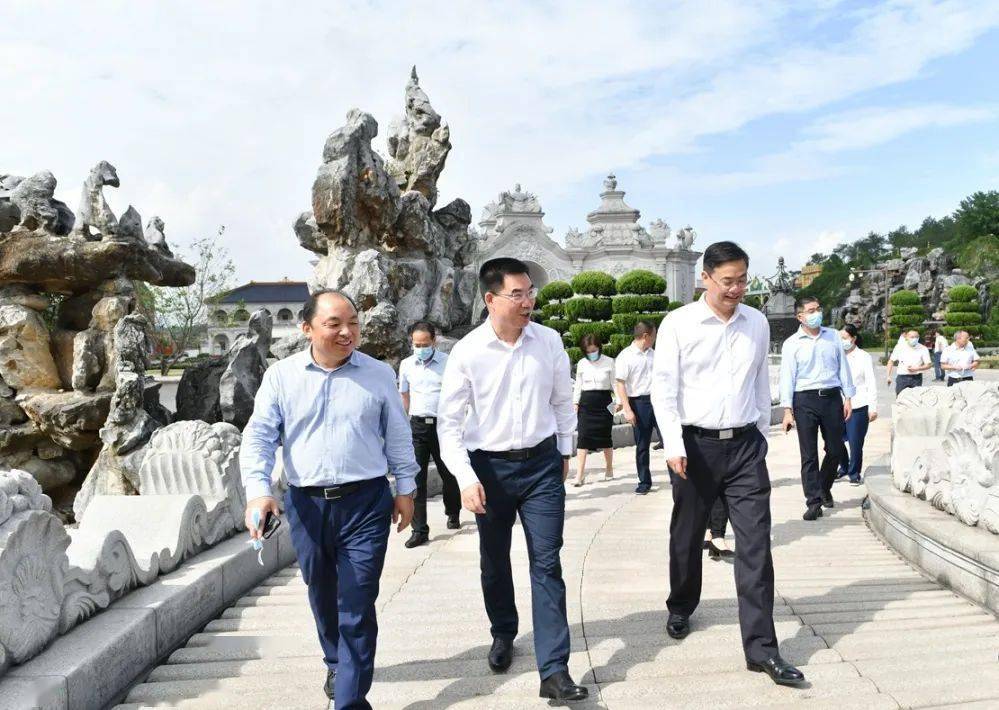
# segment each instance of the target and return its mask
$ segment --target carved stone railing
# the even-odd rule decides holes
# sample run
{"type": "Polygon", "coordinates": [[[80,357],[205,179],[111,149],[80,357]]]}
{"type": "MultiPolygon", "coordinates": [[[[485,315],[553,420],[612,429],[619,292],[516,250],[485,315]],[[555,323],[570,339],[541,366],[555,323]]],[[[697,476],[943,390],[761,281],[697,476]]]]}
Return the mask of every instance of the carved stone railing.
{"type": "Polygon", "coordinates": [[[130,592],[177,568],[183,560],[227,538],[241,528],[245,501],[238,470],[239,431],[231,424],[183,420],[158,430],[152,437],[139,470],[139,495],[94,495],[88,503],[77,528],[67,529],[51,511],[51,502],[32,475],[19,470],[0,471],[0,675],[38,654],[52,641],[130,592]]]}
{"type": "Polygon", "coordinates": [[[965,382],[952,387],[912,388],[900,394],[894,406],[891,466],[893,483],[900,490],[927,501],[934,507],[952,514],[968,526],[978,526],[999,535],[999,382],[965,382]]]}

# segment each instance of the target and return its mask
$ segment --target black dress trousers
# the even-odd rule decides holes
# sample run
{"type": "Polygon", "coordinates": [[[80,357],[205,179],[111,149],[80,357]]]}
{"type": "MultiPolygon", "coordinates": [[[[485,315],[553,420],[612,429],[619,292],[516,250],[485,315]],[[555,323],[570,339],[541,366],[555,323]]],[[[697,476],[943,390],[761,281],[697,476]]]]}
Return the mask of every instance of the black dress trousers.
{"type": "Polygon", "coordinates": [[[735,538],[735,560],[734,567],[742,641],[747,661],[762,662],[777,655],[777,640],[773,621],[774,573],[770,542],[771,524],[770,499],[771,486],[765,459],[768,447],[765,437],[754,427],[729,439],[713,438],[696,433],[693,428],[684,426],[683,435],[687,456],[686,479],[670,471],[674,504],[670,526],[669,558],[670,592],[667,605],[670,612],[689,616],[696,610],[701,594],[704,532],[716,497],[723,496],[727,504],[729,519],[735,538]]]}

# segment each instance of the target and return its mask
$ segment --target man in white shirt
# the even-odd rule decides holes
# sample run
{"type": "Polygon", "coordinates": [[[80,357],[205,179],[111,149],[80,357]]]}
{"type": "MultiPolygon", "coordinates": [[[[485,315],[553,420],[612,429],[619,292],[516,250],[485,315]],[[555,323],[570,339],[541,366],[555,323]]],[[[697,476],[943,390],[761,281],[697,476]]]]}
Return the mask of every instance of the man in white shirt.
{"type": "Polygon", "coordinates": [[[558,332],[530,321],[537,293],[525,264],[513,258],[496,258],[483,263],[478,277],[488,313],[488,319],[453,346],[446,366],[438,415],[438,431],[443,459],[458,481],[464,508],[476,514],[480,543],[481,584],[493,640],[487,661],[494,672],[506,672],[512,661],[518,622],[510,557],[512,528],[519,513],[529,553],[535,654],[541,680],[540,697],[563,701],[581,700],[589,696],[586,688],[575,684],[567,671],[570,646],[565,587],[560,563],[565,511],[565,484],[576,424],[569,361],[558,332]]]}
{"type": "Polygon", "coordinates": [[[743,645],[748,670],[767,673],[775,683],[784,685],[802,683],[804,675],[780,657],[773,620],[774,574],[771,547],[770,482],[766,459],[771,403],[768,372],[769,324],[762,312],[741,304],[748,282],[748,255],[732,241],[711,244],[704,252],[702,279],[707,289],[701,299],[671,312],[662,322],[657,342],[652,390],[652,398],[671,470],[673,506],[670,528],[668,621],[667,633],[678,640],[690,633],[690,618],[700,601],[702,574],[702,542],[709,513],[718,495],[726,499],[735,539],[735,577],[743,645]]]}
{"type": "Polygon", "coordinates": [[[928,349],[920,343],[918,331],[913,329],[906,332],[903,338],[894,348],[889,358],[887,369],[887,384],[891,385],[893,370],[898,367],[898,375],[896,379],[896,396],[905,389],[922,386],[923,377],[922,373],[931,367],[931,357],[928,349]]]}
{"type": "Polygon", "coordinates": [[[942,365],[942,356],[944,351],[948,346],[948,342],[945,336],[939,331],[935,331],[934,340],[934,349],[932,353],[933,364],[934,368],[936,381],[944,381],[945,377],[942,365]]]}
{"type": "Polygon", "coordinates": [[[973,380],[975,371],[979,364],[979,356],[970,341],[970,336],[967,331],[961,330],[954,333],[954,343],[946,348],[943,352],[941,366],[947,373],[947,387],[951,386],[960,382],[973,380]]]}
{"type": "Polygon", "coordinates": [[[637,495],[645,495],[651,490],[650,447],[653,429],[657,428],[655,414],[650,397],[651,391],[656,329],[652,321],[642,320],[635,325],[633,331],[634,342],[622,350],[615,360],[615,385],[619,400],[622,404],[625,418],[633,428],[636,448],[635,457],[639,483],[635,490],[637,495]]]}
{"type": "Polygon", "coordinates": [[[414,353],[402,361],[399,368],[399,387],[404,407],[409,415],[416,460],[420,468],[417,478],[417,492],[414,498],[415,506],[412,535],[404,546],[411,548],[424,544],[429,541],[429,527],[427,517],[427,481],[429,461],[432,456],[443,484],[443,499],[448,529],[460,529],[459,515],[461,503],[457,481],[448,470],[441,457],[437,428],[437,413],[443,375],[448,355],[436,349],[436,327],[429,322],[420,321],[410,326],[410,338],[414,353]]]}

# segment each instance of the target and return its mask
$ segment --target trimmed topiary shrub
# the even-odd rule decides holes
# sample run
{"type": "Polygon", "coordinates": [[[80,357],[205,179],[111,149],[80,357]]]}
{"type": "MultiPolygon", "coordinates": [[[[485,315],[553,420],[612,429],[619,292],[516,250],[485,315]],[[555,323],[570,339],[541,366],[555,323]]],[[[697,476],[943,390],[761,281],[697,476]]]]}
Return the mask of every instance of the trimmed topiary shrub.
{"type": "Polygon", "coordinates": [[[530,321],[541,324],[544,319],[542,312],[538,310],[531,312],[530,318],[532,320],[530,321]]]}
{"type": "Polygon", "coordinates": [[[964,301],[962,302],[952,302],[948,304],[947,312],[956,313],[980,313],[980,307],[977,301],[964,301]]]}
{"type": "Polygon", "coordinates": [[[566,332],[570,325],[569,321],[564,319],[548,319],[541,324],[552,329],[562,334],[566,332]]]}
{"type": "Polygon", "coordinates": [[[981,324],[981,316],[979,313],[959,312],[948,311],[945,315],[945,320],[948,325],[959,326],[977,325],[981,324]]]}
{"type": "Polygon", "coordinates": [[[613,296],[616,292],[616,287],[614,278],[609,274],[598,271],[585,271],[576,275],[571,281],[571,287],[575,294],[583,294],[595,296],[613,296]]]}
{"type": "Polygon", "coordinates": [[[922,306],[920,297],[915,291],[901,290],[890,296],[891,312],[889,319],[889,337],[896,339],[903,329],[919,328],[925,320],[925,312],[922,306]]]}
{"type": "Polygon", "coordinates": [[[925,311],[922,305],[918,305],[908,306],[904,305],[902,306],[893,306],[891,310],[893,315],[924,315],[925,311]]]}
{"type": "Polygon", "coordinates": [[[582,350],[578,347],[572,346],[574,347],[567,347],[566,352],[569,358],[571,367],[574,368],[581,358],[582,360],[583,354],[582,350]]]}
{"type": "Polygon", "coordinates": [[[612,358],[616,358],[620,351],[618,347],[612,343],[608,343],[602,346],[602,353],[607,356],[612,358]]]}
{"type": "Polygon", "coordinates": [[[618,352],[619,352],[628,346],[633,342],[633,334],[615,333],[610,336],[610,344],[611,344],[618,348],[618,352]]]}
{"type": "Polygon", "coordinates": [[[567,331],[561,334],[563,344],[565,348],[574,347],[577,345],[573,342],[570,334],[567,331]]]}
{"type": "Polygon", "coordinates": [[[545,319],[559,318],[564,316],[565,311],[564,308],[564,304],[559,302],[553,302],[551,303],[547,303],[541,307],[541,311],[545,319]]]}
{"type": "Polygon", "coordinates": [[[973,338],[982,335],[982,326],[973,325],[965,326],[959,326],[947,325],[949,326],[944,326],[940,329],[947,337],[952,339],[956,332],[963,330],[969,333],[973,338]]]}
{"type": "Polygon", "coordinates": [[[642,320],[647,320],[653,323],[657,328],[666,314],[664,313],[650,313],[646,314],[634,313],[620,313],[612,315],[612,320],[617,332],[628,334],[630,338],[635,325],[642,320]]]}
{"type": "Polygon", "coordinates": [[[566,318],[571,321],[587,320],[592,321],[603,321],[609,319],[612,313],[612,303],[610,299],[604,298],[577,297],[567,301],[563,304],[566,318]]]}
{"type": "Polygon", "coordinates": [[[613,308],[613,313],[657,313],[666,311],[669,307],[670,303],[668,297],[664,295],[619,295],[612,298],[613,308]]]}
{"type": "Polygon", "coordinates": [[[925,318],[921,315],[899,315],[901,316],[892,315],[890,321],[893,326],[898,327],[907,327],[909,328],[921,326],[925,318]]]}
{"type": "Polygon", "coordinates": [[[669,301],[668,308],[667,306],[668,311],[672,311],[685,305],[682,301],[669,301]]]}
{"type": "Polygon", "coordinates": [[[573,344],[578,344],[579,340],[584,334],[593,333],[599,336],[602,342],[609,342],[610,336],[617,331],[615,324],[606,322],[593,322],[589,323],[577,323],[570,325],[569,330],[573,344]]]}
{"type": "Polygon", "coordinates": [[[890,296],[889,300],[892,306],[911,306],[922,305],[920,297],[915,291],[905,290],[900,290],[890,296]]]}
{"type": "Polygon", "coordinates": [[[573,290],[568,282],[555,280],[540,289],[538,296],[539,303],[546,305],[554,301],[558,301],[571,298],[574,295],[573,290]]]}
{"type": "Polygon", "coordinates": [[[978,296],[978,292],[976,288],[969,285],[959,285],[951,288],[948,293],[950,301],[965,302],[976,300],[978,296]]]}
{"type": "Polygon", "coordinates": [[[650,271],[638,269],[628,272],[617,279],[617,292],[621,294],[652,295],[662,294],[665,290],[667,285],[664,278],[650,271]]]}

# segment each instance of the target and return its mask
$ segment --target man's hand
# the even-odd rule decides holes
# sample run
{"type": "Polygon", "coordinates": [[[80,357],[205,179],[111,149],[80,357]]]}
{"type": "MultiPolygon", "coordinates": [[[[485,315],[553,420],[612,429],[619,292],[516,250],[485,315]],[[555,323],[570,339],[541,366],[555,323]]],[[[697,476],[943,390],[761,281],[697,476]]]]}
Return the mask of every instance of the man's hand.
{"type": "Polygon", "coordinates": [[[850,419],[852,412],[852,405],[851,400],[848,399],[843,402],[843,409],[844,421],[848,421],[850,419]]]}
{"type": "Polygon", "coordinates": [[[263,534],[263,526],[269,512],[276,516],[280,514],[277,499],[271,496],[262,496],[253,499],[247,503],[244,522],[250,534],[251,539],[261,539],[263,534]],[[259,510],[259,515],[260,527],[253,525],[253,514],[254,510],[259,510]]]}
{"type": "Polygon", "coordinates": [[[619,401],[615,406],[615,412],[620,412],[623,410],[623,406],[619,401]]]}
{"type": "Polygon", "coordinates": [[[886,379],[886,383],[889,385],[893,384],[892,383],[892,379],[891,376],[888,376],[886,379]]]}
{"type": "Polygon", "coordinates": [[[398,523],[396,532],[400,532],[408,527],[412,520],[414,513],[414,501],[411,495],[396,495],[394,499],[394,507],[392,515],[392,520],[393,524],[398,523]]]}
{"type": "Polygon", "coordinates": [[[486,496],[483,486],[477,482],[467,487],[461,491],[462,504],[465,509],[476,514],[485,514],[486,496]]]}
{"type": "Polygon", "coordinates": [[[785,434],[794,426],[794,419],[792,411],[789,409],[785,409],[785,410],[782,422],[782,429],[785,434]]]}
{"type": "Polygon", "coordinates": [[[669,466],[674,472],[677,475],[681,478],[686,480],[686,475],[687,457],[675,457],[667,460],[669,466]]]}
{"type": "Polygon", "coordinates": [[[878,417],[878,416],[877,412],[873,412],[869,411],[868,418],[869,416],[869,421],[871,422],[875,421],[878,417]]]}
{"type": "Polygon", "coordinates": [[[629,406],[624,409],[624,415],[625,419],[630,425],[635,426],[637,425],[637,420],[636,416],[634,412],[629,406]]]}

